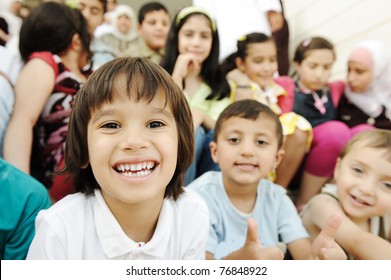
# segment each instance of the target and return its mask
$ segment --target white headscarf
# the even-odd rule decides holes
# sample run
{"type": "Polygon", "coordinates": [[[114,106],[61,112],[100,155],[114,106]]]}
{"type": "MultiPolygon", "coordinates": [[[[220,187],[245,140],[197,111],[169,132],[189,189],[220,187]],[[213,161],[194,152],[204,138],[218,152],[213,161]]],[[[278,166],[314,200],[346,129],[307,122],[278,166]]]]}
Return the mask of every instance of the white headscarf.
{"type": "Polygon", "coordinates": [[[364,41],[355,46],[352,52],[359,48],[363,48],[369,51],[372,56],[373,63],[372,74],[372,81],[368,88],[363,92],[359,93],[355,93],[350,90],[349,86],[346,86],[345,93],[348,99],[360,109],[368,115],[374,118],[379,116],[383,110],[383,105],[385,108],[385,114],[387,118],[391,120],[391,54],[388,48],[380,41],[364,41]]]}
{"type": "Polygon", "coordinates": [[[113,32],[117,38],[118,38],[125,41],[130,41],[136,38],[138,35],[137,29],[138,23],[134,10],[129,6],[125,4],[121,5],[118,5],[113,12],[112,16],[112,20],[113,32]],[[127,34],[124,34],[119,31],[117,25],[118,18],[123,15],[125,15],[129,17],[131,21],[131,28],[128,32],[127,34]]]}

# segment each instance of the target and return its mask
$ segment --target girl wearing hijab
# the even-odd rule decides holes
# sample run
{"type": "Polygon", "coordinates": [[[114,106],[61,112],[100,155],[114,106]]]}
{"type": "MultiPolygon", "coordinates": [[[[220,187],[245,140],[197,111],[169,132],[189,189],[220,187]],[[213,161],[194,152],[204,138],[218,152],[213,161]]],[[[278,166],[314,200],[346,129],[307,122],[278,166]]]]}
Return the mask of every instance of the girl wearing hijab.
{"type": "Polygon", "coordinates": [[[358,44],[351,52],[348,61],[348,66],[347,83],[344,96],[340,100],[338,111],[339,119],[344,122],[350,127],[360,124],[365,123],[372,125],[377,128],[391,129],[391,54],[387,47],[380,41],[365,41],[358,44]]]}

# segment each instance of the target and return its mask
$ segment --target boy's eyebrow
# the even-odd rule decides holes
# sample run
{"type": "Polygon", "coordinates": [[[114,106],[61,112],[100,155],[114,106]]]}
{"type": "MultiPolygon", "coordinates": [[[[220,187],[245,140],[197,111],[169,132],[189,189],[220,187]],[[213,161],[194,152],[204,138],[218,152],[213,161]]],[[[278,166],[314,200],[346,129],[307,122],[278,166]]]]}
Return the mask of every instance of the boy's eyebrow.
{"type": "Polygon", "coordinates": [[[152,107],[152,111],[153,111],[157,113],[161,113],[167,117],[172,118],[172,114],[167,110],[166,111],[166,107],[152,107]]]}
{"type": "MultiPolygon", "coordinates": [[[[108,110],[103,110],[95,114],[92,119],[91,122],[94,123],[98,121],[99,121],[99,119],[103,118],[103,117],[112,115],[117,112],[116,111],[115,109],[106,109],[108,110]]],[[[171,118],[173,117],[171,113],[163,107],[151,107],[151,109],[153,112],[154,113],[160,113],[164,115],[169,118],[171,118]]]]}
{"type": "Polygon", "coordinates": [[[91,121],[93,123],[97,122],[100,119],[106,116],[114,114],[114,112],[117,110],[111,109],[106,109],[108,110],[104,110],[99,112],[94,115],[91,121]]]}

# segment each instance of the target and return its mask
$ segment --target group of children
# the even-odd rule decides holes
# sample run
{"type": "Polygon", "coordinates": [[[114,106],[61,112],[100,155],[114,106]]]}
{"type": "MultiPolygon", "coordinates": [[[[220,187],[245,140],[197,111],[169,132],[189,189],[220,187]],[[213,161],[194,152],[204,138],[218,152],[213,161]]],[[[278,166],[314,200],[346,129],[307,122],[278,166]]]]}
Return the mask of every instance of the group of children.
{"type": "MultiPolygon", "coordinates": [[[[42,58],[35,60],[30,54],[41,50],[31,50],[25,55],[30,58],[21,75],[35,64],[48,74],[54,82],[36,91],[47,93],[38,99],[22,94],[25,83],[19,85],[15,108],[41,101],[29,114],[29,120],[20,121],[20,125],[28,123],[31,127],[21,141],[26,141],[23,171],[29,172],[27,151],[32,145],[32,126],[47,119],[53,129],[46,146],[51,152],[40,154],[52,157],[58,172],[53,182],[71,185],[77,193],[68,196],[37,215],[36,232],[27,256],[28,259],[344,259],[391,259],[391,217],[391,135],[390,96],[387,86],[390,81],[385,51],[381,58],[365,44],[359,45],[349,58],[348,84],[329,82],[332,65],[336,57],[333,45],[323,37],[306,38],[296,49],[294,61],[298,79],[274,76],[277,69],[277,51],[273,40],[264,34],[254,33],[238,38],[238,50],[219,65],[219,44],[217,27],[212,17],[202,9],[193,6],[181,9],[173,19],[160,67],[148,59],[127,57],[115,59],[101,66],[77,86],[84,85],[76,92],[51,94],[60,77],[69,78],[75,75],[61,75],[42,58]],[[299,195],[295,202],[287,194],[287,189],[301,171],[299,195]],[[361,113],[362,121],[355,121],[356,114],[345,110],[342,101],[361,113]],[[58,121],[67,125],[55,126],[58,121]],[[57,100],[44,102],[49,97],[57,100]]],[[[79,69],[91,56],[82,39],[83,19],[70,34],[71,52],[79,57],[79,69]]],[[[16,140],[7,130],[4,158],[23,154],[21,147],[11,152],[10,146],[18,147],[16,140]]],[[[63,52],[44,49],[52,54],[51,59],[60,65],[63,52]]],[[[22,118],[16,111],[10,124],[22,118]]],[[[30,76],[30,83],[37,83],[39,77],[30,76]]]]}

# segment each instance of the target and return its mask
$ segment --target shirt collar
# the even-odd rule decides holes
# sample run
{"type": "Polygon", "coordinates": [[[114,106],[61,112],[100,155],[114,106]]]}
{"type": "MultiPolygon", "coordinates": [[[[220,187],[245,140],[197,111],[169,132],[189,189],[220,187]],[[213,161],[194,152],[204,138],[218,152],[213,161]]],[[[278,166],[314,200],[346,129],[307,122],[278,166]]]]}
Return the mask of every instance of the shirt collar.
{"type": "Polygon", "coordinates": [[[95,220],[97,234],[100,240],[102,248],[108,258],[113,259],[123,255],[127,255],[131,253],[138,254],[139,253],[150,256],[153,258],[161,258],[167,249],[171,234],[172,224],[172,210],[170,206],[170,202],[166,198],[163,202],[162,208],[160,212],[158,222],[153,236],[151,240],[145,244],[136,242],[130,239],[124,232],[108,207],[101,194],[100,190],[95,190],[96,202],[94,206],[95,220]]]}

